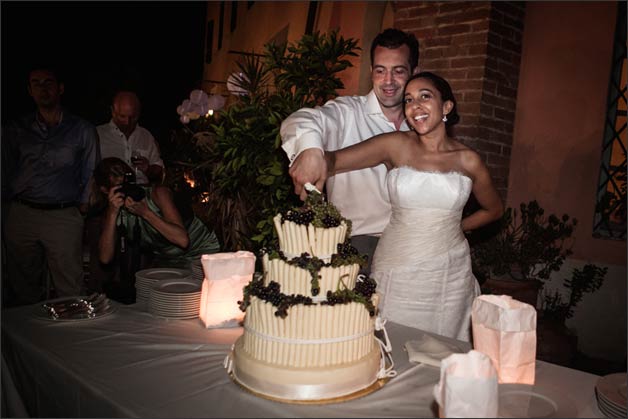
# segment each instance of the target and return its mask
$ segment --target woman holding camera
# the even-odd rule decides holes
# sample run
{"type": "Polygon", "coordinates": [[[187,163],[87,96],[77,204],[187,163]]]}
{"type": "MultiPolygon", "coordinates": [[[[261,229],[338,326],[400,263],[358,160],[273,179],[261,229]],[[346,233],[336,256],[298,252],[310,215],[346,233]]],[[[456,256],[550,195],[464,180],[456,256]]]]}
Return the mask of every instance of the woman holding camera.
{"type": "Polygon", "coordinates": [[[126,173],[132,176],[133,170],[121,159],[112,157],[103,159],[94,170],[94,183],[99,192],[97,196],[102,206],[107,205],[102,218],[102,229],[98,245],[99,261],[104,264],[111,264],[116,258],[117,254],[127,252],[133,245],[139,246],[142,251],[152,256],[151,266],[189,268],[192,261],[199,259],[202,254],[219,252],[219,244],[215,234],[206,227],[201,220],[194,216],[184,221],[174,202],[172,192],[167,186],[138,186],[125,178],[126,173]]]}

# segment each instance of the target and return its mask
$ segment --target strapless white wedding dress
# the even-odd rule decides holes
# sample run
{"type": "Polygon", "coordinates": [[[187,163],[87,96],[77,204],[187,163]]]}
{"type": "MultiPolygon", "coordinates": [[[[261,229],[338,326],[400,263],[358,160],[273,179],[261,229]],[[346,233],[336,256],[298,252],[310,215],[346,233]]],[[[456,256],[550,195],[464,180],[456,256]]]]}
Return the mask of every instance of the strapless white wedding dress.
{"type": "Polygon", "coordinates": [[[479,285],[472,272],[469,246],[461,228],[462,210],[472,190],[472,180],[463,174],[456,172],[437,172],[421,171],[406,166],[390,170],[387,175],[387,183],[392,206],[391,218],[379,241],[373,260],[371,275],[378,283],[377,290],[381,297],[379,306],[383,317],[394,322],[466,341],[470,340],[470,321],[472,302],[480,293],[479,285]]]}

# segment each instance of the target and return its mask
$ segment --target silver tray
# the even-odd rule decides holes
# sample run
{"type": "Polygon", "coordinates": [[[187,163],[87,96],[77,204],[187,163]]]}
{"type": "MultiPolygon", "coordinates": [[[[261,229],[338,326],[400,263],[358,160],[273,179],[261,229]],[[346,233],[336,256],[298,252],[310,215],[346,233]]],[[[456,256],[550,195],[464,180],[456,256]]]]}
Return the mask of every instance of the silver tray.
{"type": "Polygon", "coordinates": [[[116,308],[106,297],[103,302],[95,307],[95,309],[91,314],[86,310],[79,310],[59,317],[55,317],[48,312],[44,307],[44,304],[70,304],[77,303],[82,299],[86,299],[90,296],[75,296],[71,297],[64,297],[48,300],[38,304],[35,307],[35,318],[57,322],[67,322],[86,321],[98,319],[109,315],[115,312],[116,308]]]}

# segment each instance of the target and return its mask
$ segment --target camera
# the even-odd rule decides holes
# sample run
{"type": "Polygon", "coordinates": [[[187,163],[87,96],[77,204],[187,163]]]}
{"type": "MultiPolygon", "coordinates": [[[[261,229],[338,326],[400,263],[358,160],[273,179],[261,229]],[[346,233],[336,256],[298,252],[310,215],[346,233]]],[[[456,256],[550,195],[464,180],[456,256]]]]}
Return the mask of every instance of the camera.
{"type": "Polygon", "coordinates": [[[135,202],[140,201],[145,198],[145,190],[140,186],[136,184],[135,175],[131,172],[127,172],[124,176],[124,180],[121,186],[118,190],[119,192],[123,193],[125,197],[130,196],[135,202]]]}

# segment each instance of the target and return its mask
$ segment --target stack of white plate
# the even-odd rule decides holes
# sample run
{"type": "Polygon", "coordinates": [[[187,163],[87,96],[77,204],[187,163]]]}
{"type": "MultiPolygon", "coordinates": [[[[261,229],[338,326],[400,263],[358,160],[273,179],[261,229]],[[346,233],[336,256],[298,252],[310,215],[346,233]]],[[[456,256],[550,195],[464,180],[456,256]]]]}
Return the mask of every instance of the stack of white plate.
{"type": "Polygon", "coordinates": [[[201,287],[202,283],[194,279],[189,278],[187,279],[175,279],[159,281],[151,286],[148,303],[148,311],[152,314],[156,316],[174,319],[191,319],[199,317],[199,313],[201,294],[201,287]]]}
{"type": "Polygon", "coordinates": [[[202,265],[200,258],[192,262],[191,268],[192,274],[192,278],[201,281],[204,279],[204,273],[202,265]]]}
{"type": "Polygon", "coordinates": [[[161,280],[178,279],[188,279],[192,277],[192,274],[190,270],[171,268],[152,268],[139,271],[135,274],[136,279],[135,283],[136,293],[136,303],[147,303],[152,285],[161,280]]]}
{"type": "Polygon", "coordinates": [[[627,416],[627,373],[616,373],[604,376],[599,379],[596,385],[596,393],[599,409],[604,415],[611,418],[627,416]]]}

